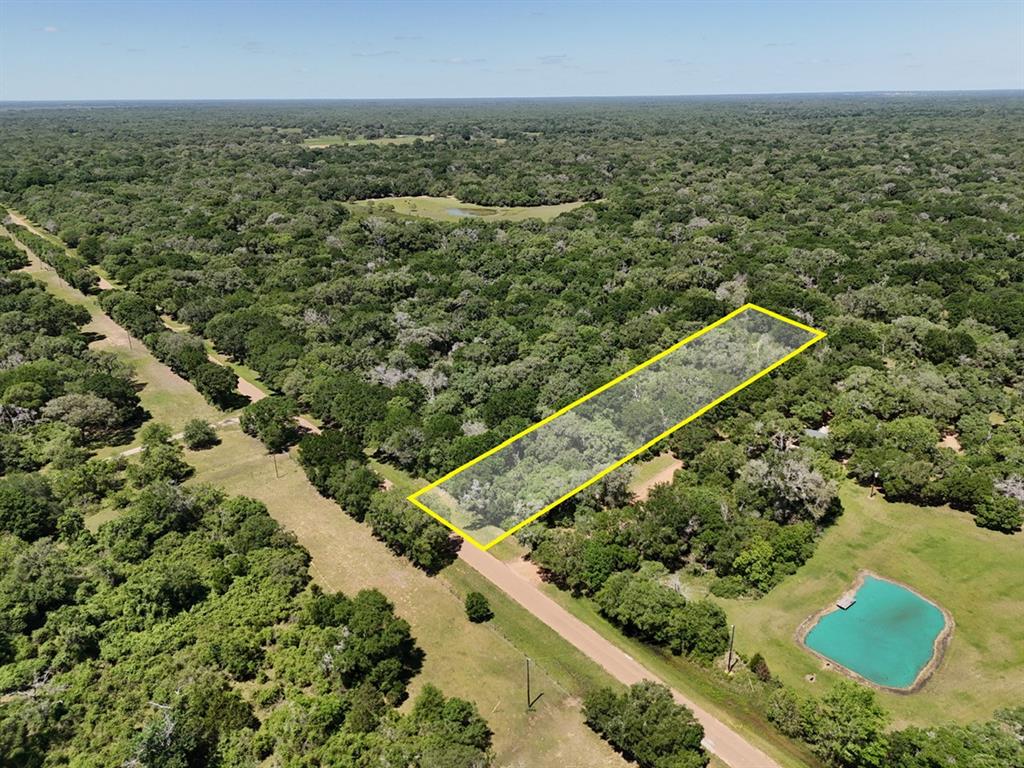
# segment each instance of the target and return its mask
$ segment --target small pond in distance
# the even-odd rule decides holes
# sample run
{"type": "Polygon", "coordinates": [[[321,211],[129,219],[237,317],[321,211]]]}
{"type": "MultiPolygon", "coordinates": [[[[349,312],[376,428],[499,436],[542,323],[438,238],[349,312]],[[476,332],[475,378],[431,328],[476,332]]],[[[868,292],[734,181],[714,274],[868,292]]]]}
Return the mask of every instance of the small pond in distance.
{"type": "Polygon", "coordinates": [[[478,217],[482,216],[493,215],[494,211],[487,209],[471,209],[452,207],[454,208],[448,208],[444,211],[449,215],[457,217],[478,217]]]}
{"type": "Polygon", "coordinates": [[[856,590],[856,602],[846,610],[836,609],[822,615],[806,634],[803,641],[808,648],[877,685],[897,689],[913,688],[919,675],[932,661],[936,651],[936,640],[948,628],[945,616],[937,606],[904,586],[870,575],[865,575],[862,585],[856,590]]]}

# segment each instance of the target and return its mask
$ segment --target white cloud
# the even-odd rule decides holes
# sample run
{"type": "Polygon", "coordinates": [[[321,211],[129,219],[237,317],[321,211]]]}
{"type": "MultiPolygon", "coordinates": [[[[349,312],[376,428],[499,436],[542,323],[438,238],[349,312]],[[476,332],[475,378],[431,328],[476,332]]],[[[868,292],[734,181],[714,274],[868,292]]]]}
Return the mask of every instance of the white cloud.
{"type": "Polygon", "coordinates": [[[551,54],[549,55],[543,55],[538,57],[539,62],[544,65],[553,66],[561,66],[566,64],[568,60],[568,56],[565,54],[551,54]]]}
{"type": "Polygon", "coordinates": [[[437,59],[431,59],[432,63],[448,64],[453,65],[474,65],[486,62],[486,59],[482,58],[467,58],[459,56],[454,57],[437,59]]]}
{"type": "Polygon", "coordinates": [[[58,27],[50,25],[44,27],[42,31],[46,33],[54,33],[58,32],[58,27]]]}

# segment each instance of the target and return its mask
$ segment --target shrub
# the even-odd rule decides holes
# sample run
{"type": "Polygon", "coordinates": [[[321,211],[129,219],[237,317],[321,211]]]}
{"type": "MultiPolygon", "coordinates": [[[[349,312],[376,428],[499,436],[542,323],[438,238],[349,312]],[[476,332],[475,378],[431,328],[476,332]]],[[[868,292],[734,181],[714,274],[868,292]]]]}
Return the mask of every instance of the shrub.
{"type": "Polygon", "coordinates": [[[465,608],[467,617],[471,622],[478,623],[489,621],[494,615],[488,601],[484,595],[478,592],[470,592],[465,599],[465,608]]]}

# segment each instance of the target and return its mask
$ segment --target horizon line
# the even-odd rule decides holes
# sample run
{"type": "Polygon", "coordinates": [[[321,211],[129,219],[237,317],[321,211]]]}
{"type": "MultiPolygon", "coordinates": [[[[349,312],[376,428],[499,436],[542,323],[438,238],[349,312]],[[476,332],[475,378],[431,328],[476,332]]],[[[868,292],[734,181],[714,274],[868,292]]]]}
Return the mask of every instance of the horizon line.
{"type": "Polygon", "coordinates": [[[15,104],[43,104],[66,103],[84,104],[107,103],[227,102],[308,102],[313,101],[336,102],[399,101],[503,101],[526,100],[586,100],[665,99],[696,98],[737,98],[803,96],[888,96],[978,94],[1024,94],[1024,86],[963,89],[902,89],[898,88],[866,90],[717,92],[665,94],[567,95],[441,96],[367,96],[357,97],[335,96],[264,96],[242,97],[110,97],[62,98],[0,99],[0,105],[15,104]]]}

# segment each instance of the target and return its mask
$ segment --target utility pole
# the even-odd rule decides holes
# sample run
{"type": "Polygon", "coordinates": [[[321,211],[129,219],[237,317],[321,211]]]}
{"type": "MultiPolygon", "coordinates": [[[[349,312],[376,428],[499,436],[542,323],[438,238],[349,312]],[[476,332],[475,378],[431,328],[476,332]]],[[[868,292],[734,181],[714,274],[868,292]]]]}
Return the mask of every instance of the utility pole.
{"type": "Polygon", "coordinates": [[[727,667],[727,672],[731,673],[733,666],[733,655],[736,626],[734,623],[731,627],[727,667]]]}
{"type": "Polygon", "coordinates": [[[531,676],[531,668],[532,660],[528,657],[526,657],[526,690],[527,712],[532,712],[534,704],[543,696],[543,692],[541,692],[535,697],[532,696],[531,676]]]}
{"type": "Polygon", "coordinates": [[[276,453],[272,453],[273,463],[274,463],[275,475],[275,476],[278,480],[280,477],[278,470],[278,467],[276,459],[276,453]]]}
{"type": "Polygon", "coordinates": [[[530,658],[526,657],[525,663],[526,669],[526,690],[527,712],[532,711],[531,681],[530,670],[530,658]]]}

